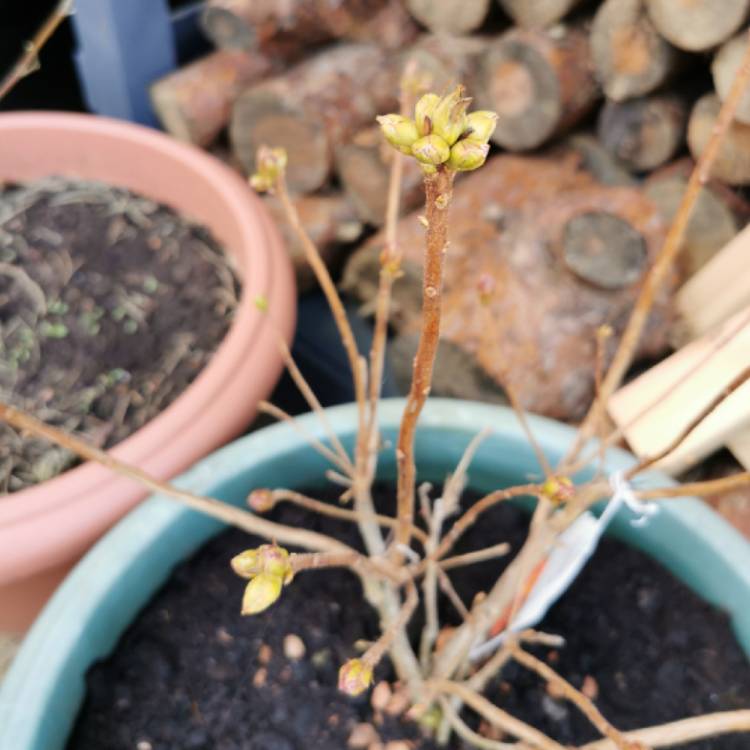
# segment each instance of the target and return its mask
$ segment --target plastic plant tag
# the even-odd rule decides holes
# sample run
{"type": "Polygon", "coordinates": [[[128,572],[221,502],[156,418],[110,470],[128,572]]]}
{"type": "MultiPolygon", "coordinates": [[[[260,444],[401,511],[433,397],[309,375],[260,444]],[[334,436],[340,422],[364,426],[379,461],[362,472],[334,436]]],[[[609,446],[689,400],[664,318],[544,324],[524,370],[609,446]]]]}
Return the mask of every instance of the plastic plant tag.
{"type": "Polygon", "coordinates": [[[571,585],[595,550],[601,537],[612,519],[624,503],[638,516],[630,523],[635,526],[641,526],[659,510],[655,504],[644,504],[638,500],[620,471],[610,477],[613,495],[599,518],[589,511],[584,512],[560,535],[543,564],[532,573],[528,592],[521,606],[507,625],[500,620],[501,632],[497,632],[498,625],[494,628],[490,639],[474,647],[469,656],[474,661],[480,660],[493,652],[505,640],[508,632],[518,632],[532,627],[541,621],[549,609],[571,585]]]}

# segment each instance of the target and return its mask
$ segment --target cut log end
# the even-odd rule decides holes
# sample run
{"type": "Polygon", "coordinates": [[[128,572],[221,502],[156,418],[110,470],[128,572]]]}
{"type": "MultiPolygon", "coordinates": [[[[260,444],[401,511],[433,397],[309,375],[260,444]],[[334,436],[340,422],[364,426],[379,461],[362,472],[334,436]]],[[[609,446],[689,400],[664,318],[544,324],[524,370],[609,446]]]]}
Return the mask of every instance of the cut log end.
{"type": "Polygon", "coordinates": [[[331,159],[328,141],[323,127],[300,111],[287,107],[275,100],[266,98],[261,91],[256,95],[251,90],[239,98],[235,106],[230,127],[230,136],[234,152],[248,174],[255,172],[255,158],[259,146],[281,147],[285,149],[288,157],[287,180],[292,191],[303,193],[313,192],[326,182],[331,166],[331,159]]]}
{"type": "Polygon", "coordinates": [[[631,285],[640,279],[647,257],[647,248],[643,236],[621,217],[602,211],[592,211],[573,217],[565,226],[562,243],[564,260],[567,267],[584,281],[607,290],[621,289],[631,285]]]}
{"type": "Polygon", "coordinates": [[[204,9],[200,19],[200,25],[206,35],[217,48],[224,49],[231,49],[252,50],[258,42],[251,26],[240,16],[229,8],[218,5],[209,5],[204,9]]]}
{"type": "Polygon", "coordinates": [[[750,0],[663,0],[646,0],[646,6],[650,17],[658,32],[666,39],[680,49],[695,52],[708,50],[720,44],[737,32],[750,11],[750,0]]]}
{"type": "Polygon", "coordinates": [[[487,16],[491,0],[441,0],[437,3],[433,0],[407,0],[407,6],[412,15],[421,23],[432,32],[456,35],[468,34],[481,26],[487,16]]]}
{"type": "Polygon", "coordinates": [[[667,163],[675,154],[681,145],[684,133],[687,113],[683,102],[676,96],[653,96],[620,103],[610,101],[602,108],[598,122],[598,136],[605,148],[634,171],[645,171],[654,169],[667,163]]]}
{"type": "Polygon", "coordinates": [[[605,0],[595,15],[591,31],[591,45],[593,62],[597,77],[609,99],[620,101],[650,93],[667,80],[679,63],[679,57],[675,49],[661,38],[643,10],[640,0],[605,0]]]}
{"type": "MultiPolygon", "coordinates": [[[[711,176],[730,185],[741,185],[750,184],[750,126],[736,121],[729,126],[711,171],[711,176]]],[[[690,116],[688,127],[688,144],[693,157],[697,160],[705,149],[710,139],[719,114],[720,104],[718,97],[713,94],[708,94],[697,101],[690,116]]]]}
{"type": "Polygon", "coordinates": [[[510,150],[517,151],[535,148],[588,112],[596,97],[596,88],[589,71],[588,46],[586,38],[576,30],[570,30],[563,36],[551,35],[541,30],[511,32],[502,37],[488,50],[482,62],[480,72],[480,89],[487,108],[496,111],[499,117],[493,139],[498,144],[510,150]]]}
{"type": "MultiPolygon", "coordinates": [[[[715,57],[711,67],[715,89],[721,101],[725,100],[728,95],[734,80],[741,66],[748,42],[747,33],[741,33],[724,44],[715,57]]],[[[743,95],[736,110],[735,119],[746,124],[750,124],[750,90],[743,95]]]]}
{"type": "Polygon", "coordinates": [[[526,28],[535,28],[549,26],[559,21],[575,7],[580,4],[582,0],[499,0],[500,5],[516,24],[526,28]]]}

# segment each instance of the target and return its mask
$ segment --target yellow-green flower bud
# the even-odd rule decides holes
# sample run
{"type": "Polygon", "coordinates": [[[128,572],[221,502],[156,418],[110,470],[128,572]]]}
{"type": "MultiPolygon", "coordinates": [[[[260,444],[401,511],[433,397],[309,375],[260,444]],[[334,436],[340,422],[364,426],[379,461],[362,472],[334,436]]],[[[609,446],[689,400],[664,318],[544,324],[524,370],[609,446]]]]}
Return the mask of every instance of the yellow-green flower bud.
{"type": "Polygon", "coordinates": [[[276,503],[273,493],[270,489],[261,488],[252,491],[247,498],[247,504],[252,510],[258,513],[265,513],[273,509],[276,503]]]}
{"type": "Polygon", "coordinates": [[[408,152],[409,147],[420,137],[414,122],[410,119],[397,114],[384,115],[376,118],[380,126],[384,136],[389,143],[400,150],[405,148],[408,152]]]}
{"type": "Polygon", "coordinates": [[[463,97],[464,90],[462,86],[458,86],[454,91],[442,98],[433,111],[432,120],[432,132],[440,136],[451,147],[467,129],[467,120],[466,111],[472,99],[463,97]]]}
{"type": "Polygon", "coordinates": [[[450,149],[447,143],[438,135],[432,134],[418,139],[411,147],[412,154],[423,164],[432,165],[439,165],[446,161],[450,155],[450,149]]]}
{"type": "Polygon", "coordinates": [[[234,572],[239,576],[245,578],[251,578],[262,572],[262,568],[257,549],[246,550],[232,558],[230,564],[234,572]]]}
{"type": "Polygon", "coordinates": [[[288,583],[292,580],[294,573],[287,550],[275,544],[265,544],[257,548],[259,559],[263,572],[279,577],[284,583],[288,583]]]}
{"type": "Polygon", "coordinates": [[[466,127],[468,131],[468,137],[484,143],[488,142],[496,127],[498,116],[495,112],[489,111],[476,111],[467,115],[466,120],[466,127]]]}
{"type": "Polygon", "coordinates": [[[373,677],[373,668],[360,659],[349,659],[339,670],[338,686],[341,691],[349,695],[354,696],[360,695],[363,692],[371,685],[373,677]]]}
{"type": "Polygon", "coordinates": [[[243,596],[241,613],[244,615],[252,615],[263,611],[276,602],[280,595],[283,587],[283,582],[281,577],[267,573],[261,573],[253,578],[247,585],[243,596]]]}
{"type": "Polygon", "coordinates": [[[542,484],[542,494],[551,501],[556,504],[560,504],[569,500],[573,497],[575,490],[574,485],[570,478],[563,476],[551,476],[542,484]]]}
{"type": "Polygon", "coordinates": [[[272,190],[278,180],[284,173],[287,163],[287,156],[286,151],[282,148],[270,148],[267,146],[261,146],[258,150],[256,156],[256,172],[250,179],[251,186],[258,192],[266,192],[272,190]]]}
{"type": "Polygon", "coordinates": [[[482,166],[486,159],[489,149],[489,145],[472,139],[464,139],[454,144],[450,151],[450,157],[448,161],[448,166],[457,171],[469,171],[474,170],[482,166]]]}
{"type": "Polygon", "coordinates": [[[420,98],[415,107],[415,119],[416,127],[420,136],[429,135],[432,131],[432,119],[434,111],[440,101],[440,97],[436,94],[432,93],[427,93],[420,98]]]}

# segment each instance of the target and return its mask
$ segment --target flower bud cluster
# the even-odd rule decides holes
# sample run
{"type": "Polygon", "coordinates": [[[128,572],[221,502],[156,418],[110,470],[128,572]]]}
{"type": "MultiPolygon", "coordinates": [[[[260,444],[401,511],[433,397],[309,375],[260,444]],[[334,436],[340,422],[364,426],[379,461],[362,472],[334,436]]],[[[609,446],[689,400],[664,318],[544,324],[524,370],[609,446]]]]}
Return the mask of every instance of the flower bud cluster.
{"type": "Polygon", "coordinates": [[[244,551],[231,559],[231,566],[236,574],[249,580],[243,596],[242,607],[242,615],[258,614],[272,605],[280,596],[283,586],[291,582],[294,575],[288,551],[275,544],[264,544],[257,548],[244,551]]]}
{"type": "Polygon", "coordinates": [[[258,150],[256,156],[256,172],[250,177],[250,185],[258,192],[268,192],[272,191],[278,180],[284,173],[287,163],[287,154],[284,148],[271,148],[267,146],[261,146],[258,150]]]}
{"type": "Polygon", "coordinates": [[[370,685],[373,679],[373,668],[362,659],[353,658],[342,665],[339,671],[338,688],[343,692],[352,696],[357,696],[364,692],[370,685]]]}
{"type": "Polygon", "coordinates": [[[413,119],[395,114],[386,115],[377,118],[385,138],[394,148],[417,159],[425,173],[434,173],[442,165],[454,171],[470,171],[478,168],[485,162],[489,149],[488,141],[496,126],[497,115],[490,111],[478,111],[466,114],[471,99],[464,96],[464,88],[458,85],[455,90],[442,98],[433,93],[424,94],[417,102],[413,119]]]}

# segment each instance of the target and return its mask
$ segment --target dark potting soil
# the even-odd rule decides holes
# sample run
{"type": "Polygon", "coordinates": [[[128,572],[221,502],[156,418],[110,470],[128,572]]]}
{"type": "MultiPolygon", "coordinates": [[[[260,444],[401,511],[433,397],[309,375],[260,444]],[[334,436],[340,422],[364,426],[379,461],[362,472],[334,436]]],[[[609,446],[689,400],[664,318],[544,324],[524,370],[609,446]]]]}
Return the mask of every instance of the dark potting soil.
{"type": "MultiPolygon", "coordinates": [[[[0,189],[0,397],[54,425],[79,432],[99,446],[109,447],[124,439],[168,406],[200,372],[226,333],[237,301],[238,282],[218,244],[205,228],[194,225],[170,209],[129,191],[108,185],[54,177],[26,184],[10,185],[0,189]]],[[[0,494],[17,491],[55,476],[76,462],[71,454],[40,440],[21,437],[9,427],[0,425],[0,494]]]]}
{"type": "MultiPolygon", "coordinates": [[[[362,598],[357,578],[343,571],[311,572],[298,576],[269,611],[248,619],[238,615],[244,583],[229,570],[229,558],[259,541],[233,529],[208,542],[193,558],[181,565],[123,636],[113,655],[89,671],[87,696],[67,749],[79,750],[345,750],[352,729],[359,721],[374,724],[382,742],[401,739],[415,742],[407,747],[432,750],[436,745],[421,738],[415,724],[371,709],[370,695],[349,699],[336,689],[338,667],[355,653],[354,642],[376,637],[376,617],[362,598]],[[284,656],[284,639],[292,633],[304,643],[304,657],[294,660],[284,656]]],[[[577,687],[595,688],[599,708],[619,729],[628,730],[708,712],[750,707],[750,665],[731,632],[726,616],[705,603],[648,557],[613,540],[604,540],[589,565],[539,626],[543,631],[564,635],[568,644],[559,650],[544,649],[535,651],[577,687]]],[[[594,740],[597,735],[575,708],[552,696],[538,678],[511,663],[488,689],[488,698],[565,744],[594,740]]],[[[458,553],[506,540],[517,550],[526,535],[527,516],[509,505],[498,506],[466,534],[456,548],[458,553]]],[[[453,582],[467,604],[476,591],[489,589],[509,558],[452,571],[453,582]]],[[[273,519],[330,533],[356,546],[352,525],[312,515],[289,505],[274,510],[273,519]]],[[[692,750],[748,750],[750,737],[733,735],[680,746],[692,750]]],[[[381,510],[392,513],[391,490],[378,488],[381,510]]],[[[388,663],[377,668],[375,681],[393,679],[388,663]]],[[[455,616],[443,601],[442,621],[455,621],[455,616]]],[[[452,749],[469,747],[454,739],[452,749]]]]}

